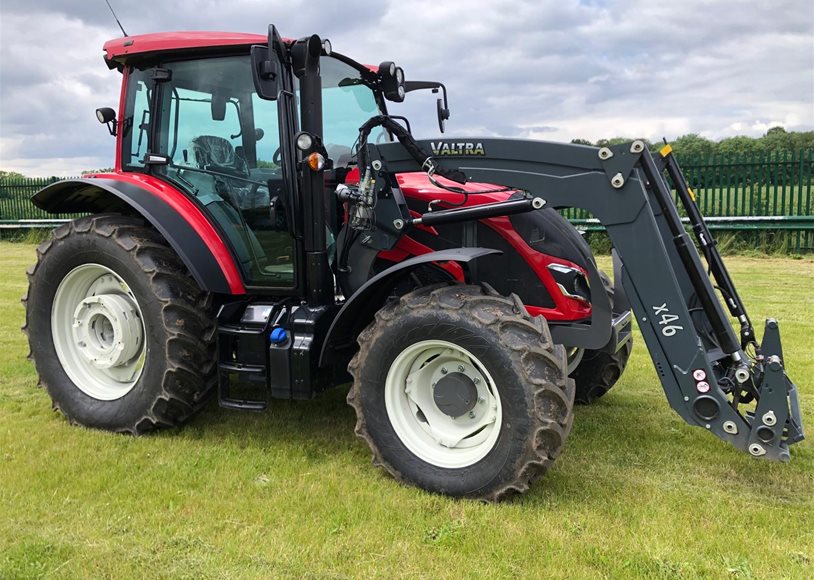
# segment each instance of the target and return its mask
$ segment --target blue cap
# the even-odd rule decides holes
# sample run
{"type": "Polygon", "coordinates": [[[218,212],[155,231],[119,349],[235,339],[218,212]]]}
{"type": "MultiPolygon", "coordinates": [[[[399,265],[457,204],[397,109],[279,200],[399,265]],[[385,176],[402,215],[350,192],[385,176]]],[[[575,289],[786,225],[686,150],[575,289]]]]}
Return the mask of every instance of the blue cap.
{"type": "Polygon", "coordinates": [[[278,344],[282,343],[286,341],[288,337],[287,332],[284,328],[276,327],[271,332],[269,338],[272,344],[278,344]]]}

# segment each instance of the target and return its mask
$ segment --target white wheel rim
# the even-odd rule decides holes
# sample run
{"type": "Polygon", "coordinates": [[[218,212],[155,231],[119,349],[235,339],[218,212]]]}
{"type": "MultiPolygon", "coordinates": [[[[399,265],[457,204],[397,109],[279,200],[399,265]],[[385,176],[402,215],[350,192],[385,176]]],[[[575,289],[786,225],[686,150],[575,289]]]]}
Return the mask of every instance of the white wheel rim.
{"type": "Polygon", "coordinates": [[[570,375],[574,372],[582,360],[585,352],[584,348],[575,347],[568,350],[567,355],[567,374],[570,375]]]}
{"type": "Polygon", "coordinates": [[[483,364],[467,350],[450,342],[438,340],[427,340],[410,345],[398,355],[391,365],[385,383],[385,404],[389,420],[399,438],[409,450],[423,461],[442,468],[462,468],[475,464],[486,456],[496,444],[502,422],[502,410],[500,397],[496,384],[483,364]],[[472,409],[454,418],[438,408],[434,396],[434,386],[449,372],[461,373],[470,379],[478,394],[472,409]]]}
{"type": "Polygon", "coordinates": [[[122,278],[112,270],[99,264],[83,264],[70,271],[59,284],[52,304],[51,325],[53,341],[57,356],[64,370],[73,383],[85,394],[96,399],[108,401],[118,399],[130,392],[142,374],[146,353],[146,336],[140,307],[132,291],[122,278]]]}

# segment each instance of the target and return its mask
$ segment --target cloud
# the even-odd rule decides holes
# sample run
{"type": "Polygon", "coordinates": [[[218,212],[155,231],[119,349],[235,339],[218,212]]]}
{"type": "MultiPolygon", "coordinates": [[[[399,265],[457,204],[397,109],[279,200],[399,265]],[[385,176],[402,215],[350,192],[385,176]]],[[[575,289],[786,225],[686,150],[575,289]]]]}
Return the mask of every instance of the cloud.
{"type": "MultiPolygon", "coordinates": [[[[335,50],[370,64],[392,59],[404,66],[408,79],[443,80],[449,89],[452,114],[447,126],[450,135],[508,136],[552,140],[625,136],[659,139],[694,132],[713,138],[742,134],[758,136],[777,123],[792,129],[814,128],[814,9],[808,0],[778,0],[767,4],[734,0],[687,0],[673,4],[641,0],[570,0],[438,2],[434,0],[325,2],[244,0],[196,0],[127,2],[111,0],[129,34],[169,30],[216,29],[264,33],[267,22],[274,22],[285,36],[296,37],[316,32],[331,39],[335,50]]],[[[50,175],[57,169],[70,173],[98,165],[112,165],[113,141],[94,119],[95,107],[117,105],[119,75],[101,63],[102,43],[121,34],[102,0],[88,2],[3,0],[0,22],[0,167],[50,175]]],[[[434,95],[414,92],[392,111],[409,116],[417,136],[437,136],[434,95]]]]}

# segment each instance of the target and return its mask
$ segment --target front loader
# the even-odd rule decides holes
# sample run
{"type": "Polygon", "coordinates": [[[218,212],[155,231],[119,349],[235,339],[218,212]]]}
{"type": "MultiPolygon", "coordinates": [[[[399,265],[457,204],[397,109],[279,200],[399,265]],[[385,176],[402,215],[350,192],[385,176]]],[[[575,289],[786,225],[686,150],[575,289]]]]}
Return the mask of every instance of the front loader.
{"type": "Polygon", "coordinates": [[[215,392],[223,408],[260,411],[274,398],[307,399],[330,387],[352,381],[348,401],[357,413],[356,433],[370,445],[375,462],[401,481],[451,496],[496,500],[524,491],[549,468],[562,449],[572,426],[574,402],[591,402],[618,381],[630,354],[632,319],[635,315],[670,406],[685,420],[758,457],[784,460],[803,434],[796,387],[786,375],[777,321],[769,319],[760,341],[668,144],[654,156],[641,141],[609,147],[484,138],[415,140],[406,119],[388,114],[387,101],[400,102],[413,90],[443,91],[436,110],[441,130],[450,113],[442,83],[406,81],[402,70],[389,60],[373,68],[336,53],[319,36],[284,40],[272,25],[267,36],[220,33],[166,33],[116,39],[105,44],[106,62],[124,75],[119,113],[105,107],[96,113],[118,140],[115,172],[52,184],[34,195],[33,203],[51,212],[89,214],[61,227],[39,249],[26,297],[26,332],[39,377],[57,408],[73,423],[134,434],[182,424],[200,410],[215,392]],[[599,270],[588,245],[556,211],[570,206],[589,210],[605,227],[614,247],[614,281],[599,270]],[[683,227],[669,184],[674,187],[691,223],[695,244],[683,227]]]}

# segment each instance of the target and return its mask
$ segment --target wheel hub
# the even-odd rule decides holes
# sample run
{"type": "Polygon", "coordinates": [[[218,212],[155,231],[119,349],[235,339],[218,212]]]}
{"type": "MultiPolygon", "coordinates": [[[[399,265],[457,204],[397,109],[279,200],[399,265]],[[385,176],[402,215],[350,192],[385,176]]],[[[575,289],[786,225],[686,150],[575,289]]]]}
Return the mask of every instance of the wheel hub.
{"type": "Polygon", "coordinates": [[[409,346],[393,361],[385,382],[385,402],[389,418],[394,429],[407,448],[423,460],[438,466],[456,468],[472,465],[487,455],[496,442],[502,421],[500,398],[494,382],[482,363],[466,349],[444,340],[425,340],[409,346]]]}
{"type": "Polygon", "coordinates": [[[462,372],[454,372],[448,374],[437,382],[433,390],[433,398],[437,407],[445,414],[453,419],[470,412],[476,405],[478,398],[478,391],[473,379],[462,372]]]}
{"type": "Polygon", "coordinates": [[[134,304],[126,296],[113,294],[87,297],[80,302],[74,313],[73,336],[81,354],[87,362],[100,369],[106,369],[126,364],[139,352],[143,339],[143,329],[134,304]]]}
{"type": "Polygon", "coordinates": [[[143,372],[147,350],[147,337],[139,304],[127,283],[113,270],[100,264],[88,263],[76,267],[65,276],[57,288],[52,306],[51,325],[54,348],[64,371],[79,390],[96,399],[107,401],[121,398],[132,390],[143,372]]]}

